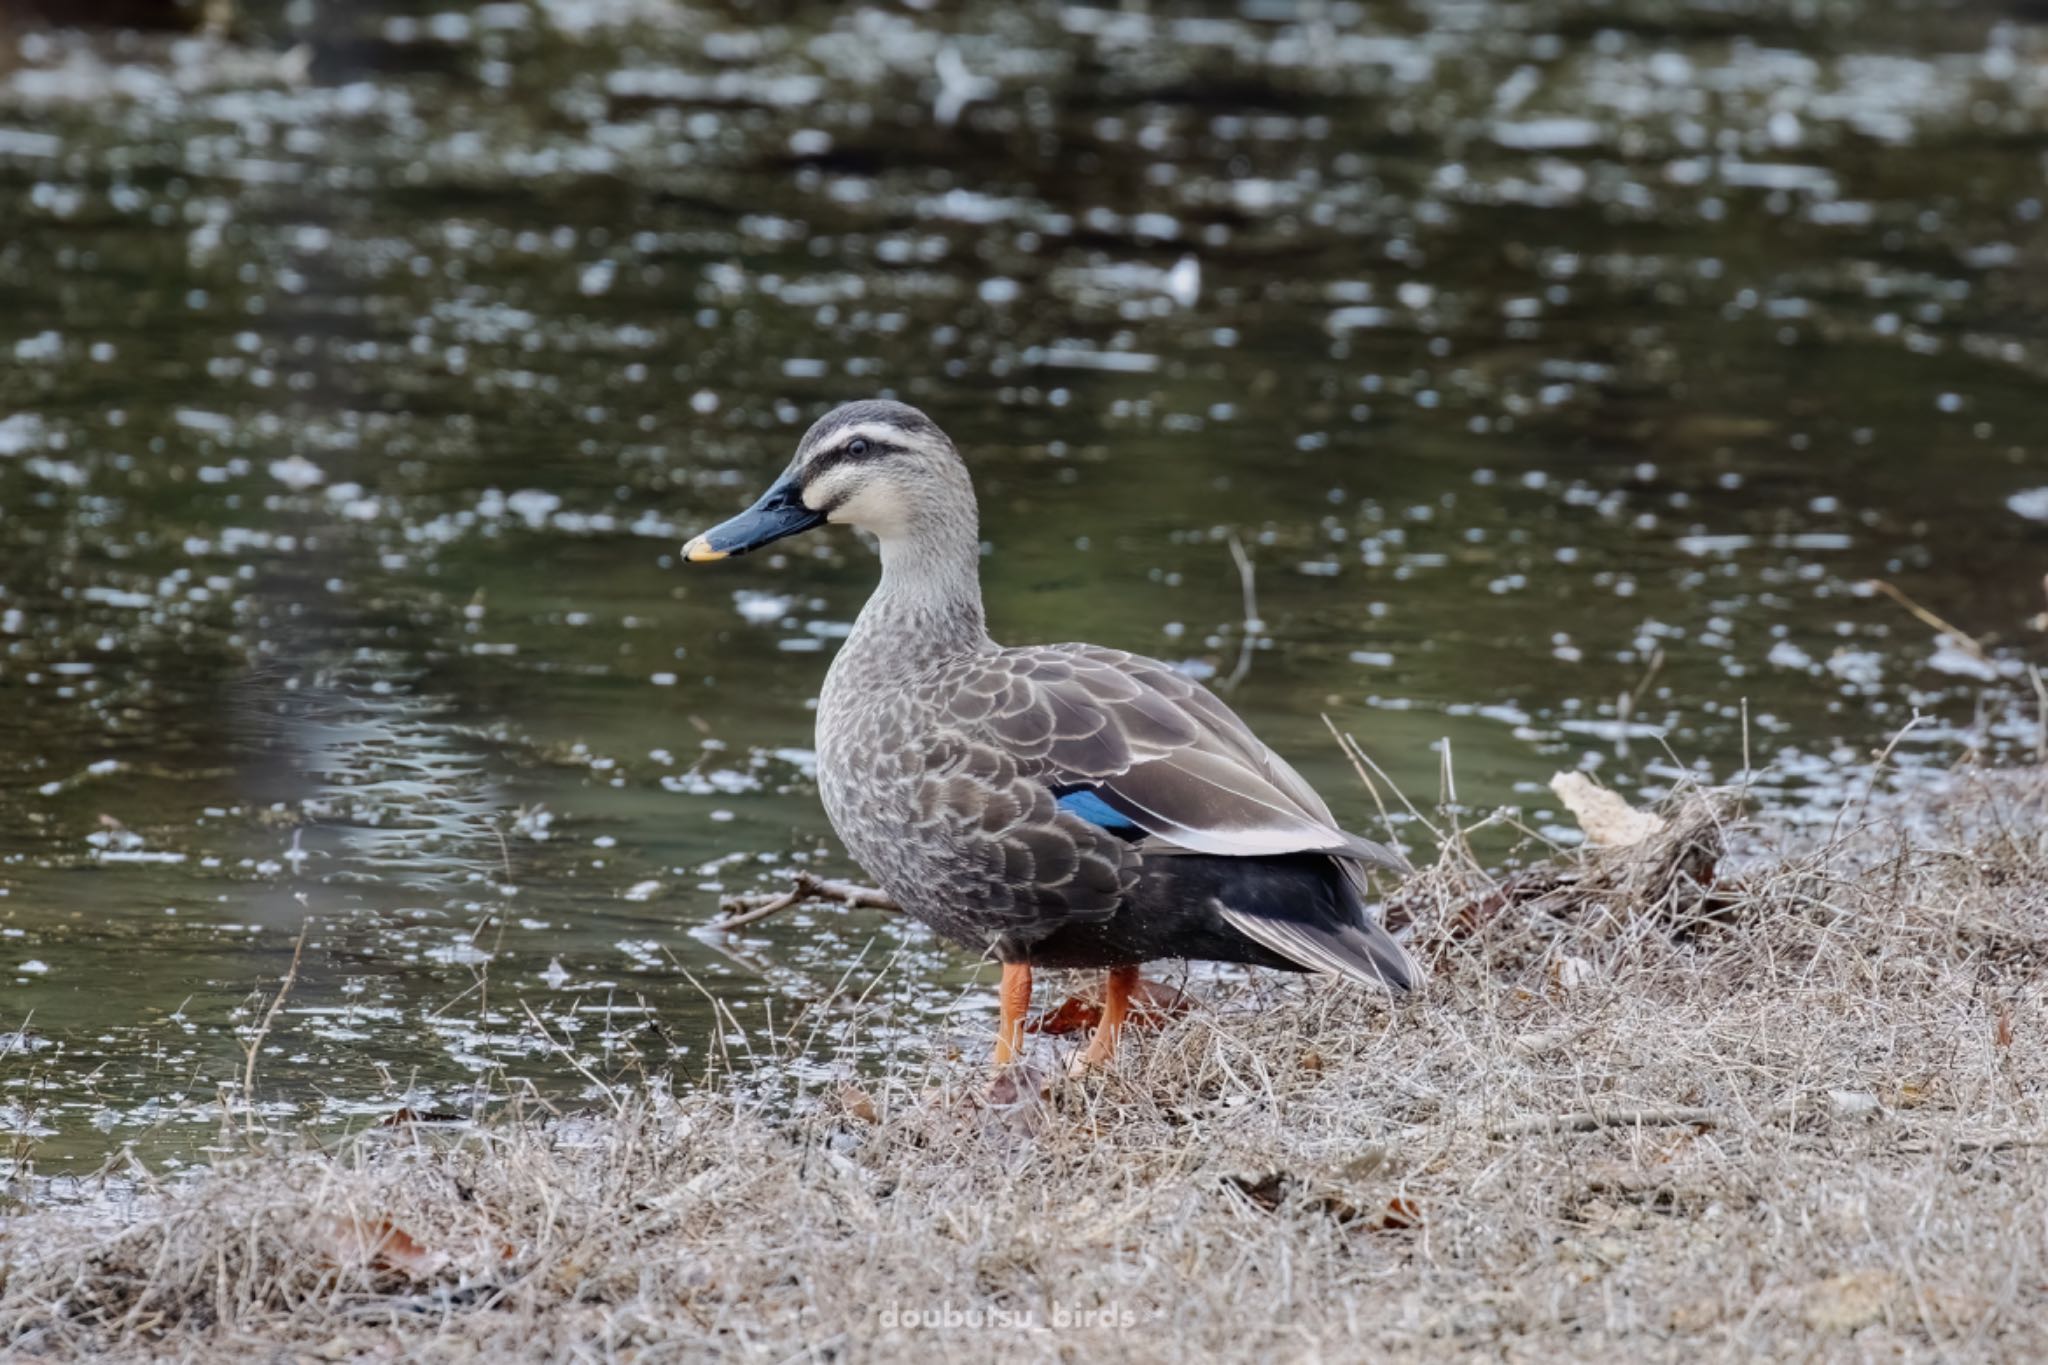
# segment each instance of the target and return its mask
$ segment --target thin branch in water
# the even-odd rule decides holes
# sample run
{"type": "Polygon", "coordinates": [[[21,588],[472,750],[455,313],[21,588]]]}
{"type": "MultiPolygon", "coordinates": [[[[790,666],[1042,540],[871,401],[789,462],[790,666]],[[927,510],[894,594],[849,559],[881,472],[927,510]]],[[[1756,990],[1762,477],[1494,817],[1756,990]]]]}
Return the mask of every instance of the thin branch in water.
{"type": "Polygon", "coordinates": [[[1830,835],[1829,841],[1831,846],[1839,840],[1843,822],[1848,816],[1852,808],[1867,808],[1882,777],[1882,773],[1892,754],[1905,737],[1917,728],[1929,722],[1927,717],[1916,714],[1896,732],[1882,750],[1876,756],[1870,770],[1869,779],[1860,799],[1847,801],[1837,813],[1830,835]]]}
{"type": "Polygon", "coordinates": [[[2037,762],[2048,764],[2048,681],[2044,681],[2043,673],[2037,665],[2028,664],[2027,672],[2037,698],[2037,732],[2035,757],[2037,762]]]}
{"type": "Polygon", "coordinates": [[[1398,841],[1398,833],[1392,824],[1389,812],[1377,784],[1357,755],[1354,755],[1345,735],[1338,730],[1327,713],[1320,713],[1320,718],[1350,763],[1356,775],[1366,788],[1378,811],[1383,829],[1391,842],[1398,841]]]}
{"type": "Polygon", "coordinates": [[[0,1060],[3,1060],[18,1050],[26,1051],[30,1040],[30,1028],[34,1015],[34,1010],[30,1009],[24,1017],[19,1028],[10,1033],[0,1035],[0,1060]]]}
{"type": "Polygon", "coordinates": [[[1659,673],[1665,661],[1665,653],[1661,646],[1656,646],[1653,651],[1643,675],[1629,696],[1632,709],[1640,704],[1646,695],[1652,683],[1659,673]]]}
{"type": "Polygon", "coordinates": [[[255,1032],[247,1044],[242,1092],[246,1132],[254,1132],[254,1103],[253,1088],[257,1057],[262,1045],[298,975],[304,947],[312,922],[309,918],[303,923],[286,973],[275,996],[261,1019],[255,1032]]]}
{"type": "Polygon", "coordinates": [[[589,1069],[565,1043],[557,1041],[553,1033],[528,1003],[523,998],[520,1002],[521,1008],[552,1050],[603,1093],[612,1106],[615,1114],[624,1113],[624,1104],[617,1090],[589,1069]]]}
{"type": "Polygon", "coordinates": [[[509,844],[502,826],[494,819],[490,827],[499,847],[504,875],[504,886],[509,887],[516,885],[509,853],[509,844]]]}
{"type": "Polygon", "coordinates": [[[706,927],[723,931],[758,922],[805,902],[836,904],[853,909],[873,909],[900,914],[901,908],[885,893],[878,889],[847,882],[821,878],[809,872],[799,872],[794,875],[791,887],[783,892],[729,896],[720,901],[719,917],[712,920],[706,927]]]}
{"type": "Polygon", "coordinates": [[[1963,649],[1980,662],[1992,663],[1990,654],[1976,639],[1915,601],[1890,582],[1879,579],[1866,580],[1867,586],[1889,597],[1923,623],[1956,641],[1963,649]]]}
{"type": "Polygon", "coordinates": [[[1466,833],[1460,828],[1459,815],[1459,803],[1456,788],[1451,736],[1446,735],[1441,738],[1440,757],[1440,811],[1444,814],[1454,840],[1461,847],[1467,847],[1466,833]]]}
{"type": "Polygon", "coordinates": [[[1264,623],[1259,614],[1256,596],[1254,567],[1239,538],[1233,533],[1227,543],[1240,578],[1243,607],[1243,616],[1239,654],[1236,664],[1230,675],[1219,683],[1219,691],[1232,692],[1248,673],[1257,638],[1264,634],[1264,623]]]}
{"type": "MultiPolygon", "coordinates": [[[[1441,846],[1445,842],[1445,837],[1441,829],[1427,818],[1369,755],[1355,737],[1341,732],[1337,737],[1356,767],[1367,768],[1391,790],[1411,816],[1421,824],[1441,846]]],[[[1332,733],[1337,733],[1332,725],[1332,733]]]]}
{"type": "Polygon", "coordinates": [[[1654,650],[1643,675],[1633,690],[1618,695],[1616,705],[1618,726],[1616,747],[1619,755],[1625,758],[1629,755],[1628,726],[1664,661],[1664,654],[1660,646],[1654,650]]]}

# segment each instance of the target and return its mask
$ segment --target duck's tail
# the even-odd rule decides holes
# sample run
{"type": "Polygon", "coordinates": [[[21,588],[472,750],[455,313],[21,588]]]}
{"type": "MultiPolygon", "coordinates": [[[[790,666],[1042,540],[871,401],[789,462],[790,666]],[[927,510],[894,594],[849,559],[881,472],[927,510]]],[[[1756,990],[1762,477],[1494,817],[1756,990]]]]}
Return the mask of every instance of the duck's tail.
{"type": "Polygon", "coordinates": [[[1230,908],[1218,901],[1215,908],[1227,924],[1261,946],[1310,971],[1329,973],[1403,994],[1416,988],[1424,978],[1420,964],[1387,930],[1360,910],[1358,923],[1325,924],[1269,917],[1230,908]]]}

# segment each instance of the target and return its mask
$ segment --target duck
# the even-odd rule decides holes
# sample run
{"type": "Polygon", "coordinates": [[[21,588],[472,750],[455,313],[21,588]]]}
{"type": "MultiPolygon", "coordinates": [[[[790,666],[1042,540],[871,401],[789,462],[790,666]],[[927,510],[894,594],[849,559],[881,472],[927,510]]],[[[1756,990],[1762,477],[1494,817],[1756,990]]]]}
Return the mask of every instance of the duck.
{"type": "Polygon", "coordinates": [[[681,557],[692,565],[727,560],[824,525],[864,531],[879,548],[880,578],[826,672],[816,709],[816,777],[823,808],[847,852],[905,912],[944,938],[1001,965],[993,1064],[1000,1070],[1022,1059],[1034,969],[1107,970],[1101,1014],[1074,1070],[1107,1065],[1131,1016],[1143,963],[1164,959],[1211,961],[1338,977],[1401,996],[1423,979],[1417,960],[1369,911],[1369,873],[1411,871],[1394,849],[1342,829],[1319,794],[1208,687],[1164,661],[1087,643],[999,645],[988,632],[980,580],[982,541],[970,469],[951,439],[919,409],[881,398],[839,405],[811,424],[782,474],[746,510],[686,542],[681,557]]]}

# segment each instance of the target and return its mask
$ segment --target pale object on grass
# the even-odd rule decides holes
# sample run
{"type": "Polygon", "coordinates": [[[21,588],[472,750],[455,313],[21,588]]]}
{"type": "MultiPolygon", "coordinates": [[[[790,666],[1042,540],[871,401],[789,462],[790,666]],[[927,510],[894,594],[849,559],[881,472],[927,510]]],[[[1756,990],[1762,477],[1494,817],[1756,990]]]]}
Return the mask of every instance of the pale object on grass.
{"type": "Polygon", "coordinates": [[[1663,832],[1667,826],[1664,819],[1652,813],[1636,810],[1617,794],[1596,784],[1583,774],[1576,772],[1559,772],[1551,779],[1550,788],[1578,821],[1590,844],[1611,849],[1632,846],[1663,832]]]}

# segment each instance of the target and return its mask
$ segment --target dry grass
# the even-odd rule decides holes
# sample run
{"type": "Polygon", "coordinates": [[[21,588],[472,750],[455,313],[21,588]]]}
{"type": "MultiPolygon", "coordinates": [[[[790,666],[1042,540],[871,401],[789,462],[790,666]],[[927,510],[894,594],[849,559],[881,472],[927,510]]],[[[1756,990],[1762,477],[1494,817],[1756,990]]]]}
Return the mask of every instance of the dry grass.
{"type": "MultiPolygon", "coordinates": [[[[784,1115],[748,1106],[733,1086],[640,1095],[601,1117],[517,1118],[453,1137],[392,1129],[328,1154],[269,1155],[231,1166],[110,1231],[58,1209],[18,1216],[7,1230],[0,1335],[21,1356],[315,1359],[891,1358],[1345,1359],[1470,1353],[1491,1359],[2048,1358],[2048,1174],[2043,947],[2048,941],[2048,775],[1967,774],[1938,808],[1847,826],[1803,852],[1752,851],[1747,872],[1703,885],[1700,860],[1671,859],[1662,878],[1612,856],[1497,885],[1461,856],[1448,857],[1403,898],[1440,966],[1425,1000],[1394,1011],[1344,986],[1266,980],[1139,1038],[1108,1077],[1056,1084],[1044,1110],[996,1113],[970,1098],[980,1073],[890,1077],[784,1115]],[[901,1317],[952,1312],[959,1326],[903,1325],[901,1317]]],[[[1685,840],[1723,840],[1716,806],[1677,811],[1685,840]]]]}

